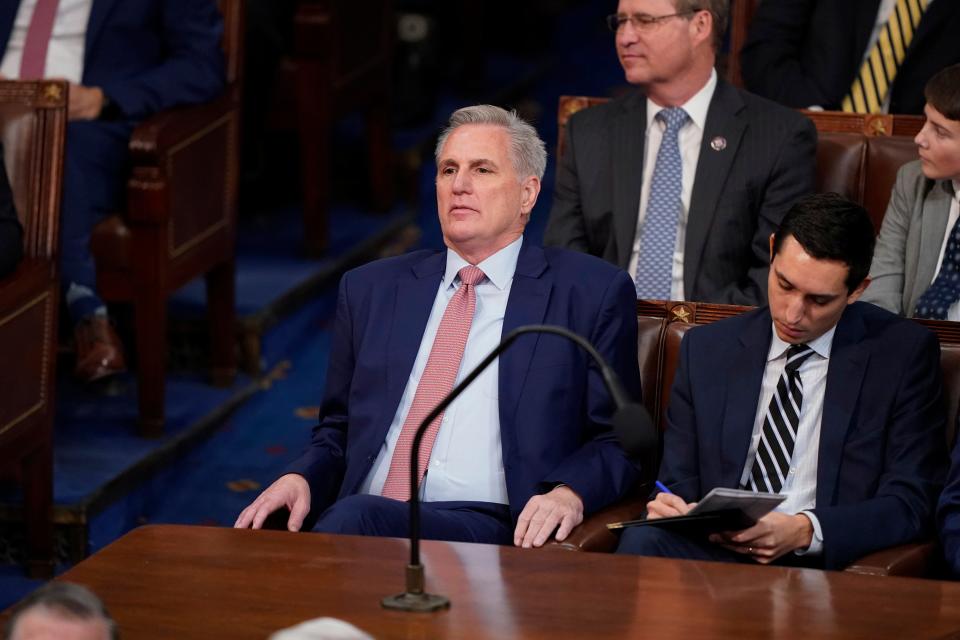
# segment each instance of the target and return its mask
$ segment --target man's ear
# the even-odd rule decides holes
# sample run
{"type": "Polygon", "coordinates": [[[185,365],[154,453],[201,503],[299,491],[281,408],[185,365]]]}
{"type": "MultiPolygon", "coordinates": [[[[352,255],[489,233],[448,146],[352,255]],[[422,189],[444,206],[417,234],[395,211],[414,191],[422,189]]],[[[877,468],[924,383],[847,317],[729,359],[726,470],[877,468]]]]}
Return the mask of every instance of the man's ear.
{"type": "Polygon", "coordinates": [[[869,285],[872,280],[868,277],[867,277],[848,295],[847,304],[851,304],[859,299],[869,285]]]}
{"type": "Polygon", "coordinates": [[[528,215],[532,210],[536,202],[541,186],[540,179],[532,175],[524,179],[521,183],[521,213],[528,215]]]}
{"type": "Polygon", "coordinates": [[[691,20],[691,27],[694,32],[694,39],[698,42],[706,41],[712,47],[712,35],[714,26],[713,19],[713,14],[708,11],[701,11],[696,13],[691,20]]]}

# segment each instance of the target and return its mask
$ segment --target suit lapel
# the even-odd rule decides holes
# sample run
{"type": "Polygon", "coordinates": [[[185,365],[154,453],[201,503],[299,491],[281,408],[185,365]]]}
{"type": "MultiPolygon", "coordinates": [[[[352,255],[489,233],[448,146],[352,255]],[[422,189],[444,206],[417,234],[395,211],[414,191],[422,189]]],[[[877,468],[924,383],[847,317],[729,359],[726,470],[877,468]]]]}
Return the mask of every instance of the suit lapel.
{"type": "Polygon", "coordinates": [[[88,56],[90,51],[94,49],[96,41],[104,25],[106,19],[117,0],[93,0],[85,37],[85,56],[88,56]]]}
{"type": "Polygon", "coordinates": [[[707,115],[691,197],[684,248],[684,289],[688,298],[695,293],[694,285],[701,257],[716,210],[720,196],[723,191],[729,171],[737,155],[746,124],[745,119],[739,116],[745,107],[741,97],[734,88],[719,78],[707,115]],[[725,139],[726,147],[715,151],[710,144],[717,138],[725,139]]]}
{"type": "Polygon", "coordinates": [[[920,249],[915,280],[913,284],[909,304],[910,309],[903,309],[907,313],[912,312],[918,299],[930,285],[938,266],[937,262],[945,235],[948,231],[947,227],[951,202],[950,194],[945,191],[945,183],[937,182],[929,185],[930,189],[923,201],[920,220],[921,228],[920,249]]]}
{"type": "MultiPolygon", "coordinates": [[[[542,248],[529,244],[525,239],[519,256],[502,327],[502,337],[520,326],[543,323],[552,287],[552,280],[547,271],[548,265],[542,248]]],[[[516,441],[513,419],[521,396],[527,373],[533,359],[533,353],[539,341],[539,334],[528,334],[518,338],[516,342],[500,356],[498,367],[499,414],[504,445],[514,446],[516,441]]],[[[508,454],[505,448],[504,457],[508,454]]]]}
{"type": "MultiPolygon", "coordinates": [[[[382,404],[388,412],[396,410],[415,361],[446,264],[446,252],[439,252],[429,256],[412,267],[412,277],[400,279],[396,285],[392,322],[384,322],[390,332],[387,344],[387,396],[382,404]]],[[[391,423],[388,418],[384,423],[386,428],[391,423]]]]}
{"type": "Polygon", "coordinates": [[[721,486],[738,487],[741,474],[745,466],[754,424],[772,332],[771,318],[768,310],[764,309],[762,313],[757,313],[739,337],[741,348],[732,361],[727,383],[725,406],[721,431],[721,486]]]}
{"type": "Polygon", "coordinates": [[[613,210],[615,237],[617,245],[617,264],[622,268],[627,269],[636,233],[636,227],[642,186],[643,166],[645,148],[646,110],[646,96],[636,92],[615,117],[612,123],[612,139],[613,210]]]}
{"type": "Polygon", "coordinates": [[[869,359],[869,353],[862,341],[866,330],[856,304],[847,308],[838,324],[831,349],[826,382],[821,423],[817,478],[817,506],[826,506],[833,504],[844,444],[854,411],[859,401],[862,381],[869,359]]]}

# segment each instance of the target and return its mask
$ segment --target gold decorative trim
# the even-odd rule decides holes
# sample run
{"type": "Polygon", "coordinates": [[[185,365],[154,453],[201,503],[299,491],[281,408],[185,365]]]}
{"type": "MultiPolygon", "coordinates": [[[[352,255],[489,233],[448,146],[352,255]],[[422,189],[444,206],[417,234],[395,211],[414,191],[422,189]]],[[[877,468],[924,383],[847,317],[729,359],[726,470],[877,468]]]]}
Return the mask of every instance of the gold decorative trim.
{"type": "Polygon", "coordinates": [[[0,428],[0,436],[12,429],[32,415],[41,410],[46,402],[43,397],[39,401],[19,416],[0,428]]]}
{"type": "Polygon", "coordinates": [[[679,322],[687,324],[691,323],[693,318],[693,314],[690,308],[684,304],[676,304],[670,311],[670,322],[679,322]]]}
{"type": "Polygon", "coordinates": [[[39,303],[49,296],[49,291],[45,291],[44,293],[39,295],[4,317],[0,319],[0,327],[11,321],[18,316],[24,313],[32,307],[39,303]]]}

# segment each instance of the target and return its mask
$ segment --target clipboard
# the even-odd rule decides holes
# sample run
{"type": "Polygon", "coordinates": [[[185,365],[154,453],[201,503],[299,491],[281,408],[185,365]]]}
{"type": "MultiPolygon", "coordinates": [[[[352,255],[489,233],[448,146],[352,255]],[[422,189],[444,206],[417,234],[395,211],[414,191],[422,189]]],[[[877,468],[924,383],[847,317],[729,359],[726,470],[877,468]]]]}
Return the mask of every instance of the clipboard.
{"type": "Polygon", "coordinates": [[[786,495],[765,493],[718,487],[711,490],[687,515],[663,518],[641,519],[606,524],[608,530],[619,530],[636,526],[655,526],[669,528],[679,533],[690,535],[705,536],[715,532],[741,530],[752,526],[759,519],[771,511],[786,499],[786,495]]]}

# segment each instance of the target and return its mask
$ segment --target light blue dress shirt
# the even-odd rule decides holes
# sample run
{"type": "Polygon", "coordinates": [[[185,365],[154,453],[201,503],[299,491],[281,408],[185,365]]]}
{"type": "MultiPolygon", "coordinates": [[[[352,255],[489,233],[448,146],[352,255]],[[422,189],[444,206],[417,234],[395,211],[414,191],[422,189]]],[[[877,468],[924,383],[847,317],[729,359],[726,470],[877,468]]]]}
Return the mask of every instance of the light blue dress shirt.
{"type": "MultiPolygon", "coordinates": [[[[498,361],[495,361],[447,408],[431,453],[428,469],[420,490],[421,501],[478,501],[501,504],[509,504],[503,466],[499,414],[498,361]]],[[[521,237],[477,265],[487,276],[476,288],[476,304],[474,317],[456,381],[457,384],[499,344],[506,309],[522,241],[521,237]]],[[[446,306],[460,284],[458,271],[469,264],[453,250],[448,250],[445,272],[437,293],[411,373],[383,445],[371,470],[360,489],[362,493],[381,494],[392,459],[395,446],[425,367],[446,306]]]]}

